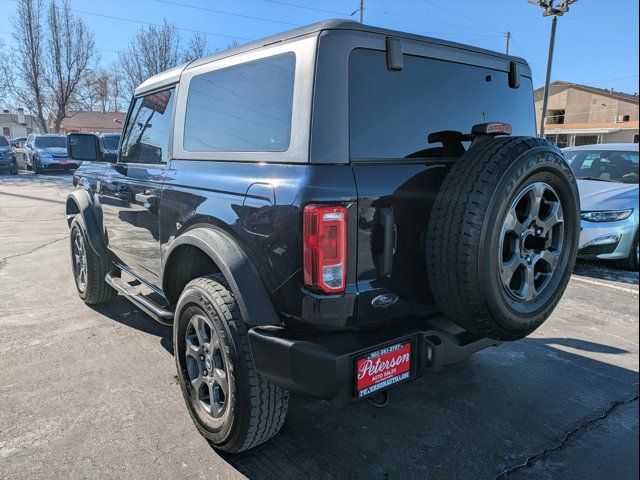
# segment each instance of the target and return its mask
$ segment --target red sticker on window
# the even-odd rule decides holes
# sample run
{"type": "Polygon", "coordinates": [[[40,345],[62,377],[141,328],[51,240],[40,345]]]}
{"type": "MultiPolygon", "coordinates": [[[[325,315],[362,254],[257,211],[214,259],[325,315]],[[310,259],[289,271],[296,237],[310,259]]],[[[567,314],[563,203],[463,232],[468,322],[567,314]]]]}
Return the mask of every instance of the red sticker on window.
{"type": "Polygon", "coordinates": [[[171,94],[171,90],[164,90],[162,91],[143,96],[142,106],[156,111],[161,114],[164,113],[169,102],[171,94]]]}

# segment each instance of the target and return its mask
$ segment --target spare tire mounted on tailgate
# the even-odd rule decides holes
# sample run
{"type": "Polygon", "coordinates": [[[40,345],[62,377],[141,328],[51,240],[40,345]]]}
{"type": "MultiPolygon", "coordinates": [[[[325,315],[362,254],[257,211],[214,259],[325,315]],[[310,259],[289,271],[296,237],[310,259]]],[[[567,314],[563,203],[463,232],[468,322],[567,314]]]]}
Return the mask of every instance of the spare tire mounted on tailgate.
{"type": "Polygon", "coordinates": [[[459,325],[472,333],[499,340],[514,340],[530,334],[548,318],[565,290],[577,253],[580,220],[579,200],[575,178],[559,150],[547,141],[529,137],[500,138],[483,138],[474,144],[450,170],[437,196],[427,231],[427,265],[430,283],[435,299],[446,314],[459,325]]]}

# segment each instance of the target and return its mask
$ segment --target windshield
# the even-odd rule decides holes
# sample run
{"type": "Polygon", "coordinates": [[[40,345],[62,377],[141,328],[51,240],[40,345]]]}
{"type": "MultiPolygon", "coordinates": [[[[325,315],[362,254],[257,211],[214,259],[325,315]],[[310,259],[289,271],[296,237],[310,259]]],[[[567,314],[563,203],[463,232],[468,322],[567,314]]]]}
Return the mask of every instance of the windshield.
{"type": "Polygon", "coordinates": [[[582,179],[623,183],[638,183],[639,177],[639,156],[638,152],[594,150],[565,151],[565,156],[577,178],[582,179]]]}
{"type": "Polygon", "coordinates": [[[120,138],[119,134],[112,136],[104,136],[103,139],[103,144],[105,149],[110,150],[117,150],[120,138]]]}
{"type": "Polygon", "coordinates": [[[9,146],[9,142],[7,140],[4,136],[0,136],[0,147],[4,147],[9,146]]]}
{"type": "Polygon", "coordinates": [[[45,137],[36,137],[35,142],[35,146],[38,148],[66,148],[66,137],[62,136],[49,136],[45,137]]]}

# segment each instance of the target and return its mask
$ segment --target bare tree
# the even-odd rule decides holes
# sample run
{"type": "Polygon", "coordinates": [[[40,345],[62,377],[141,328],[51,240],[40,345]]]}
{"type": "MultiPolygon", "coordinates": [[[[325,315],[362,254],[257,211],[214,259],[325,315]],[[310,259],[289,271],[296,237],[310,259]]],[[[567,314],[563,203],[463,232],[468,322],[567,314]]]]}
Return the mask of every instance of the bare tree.
{"type": "Polygon", "coordinates": [[[2,70],[6,76],[7,88],[11,96],[26,107],[26,109],[37,117],[43,132],[47,132],[47,124],[45,116],[47,109],[47,101],[46,86],[44,81],[45,73],[45,59],[44,50],[45,34],[41,14],[43,7],[43,0],[17,0],[16,15],[13,21],[13,37],[15,46],[10,58],[12,68],[6,67],[2,70]]]}
{"type": "Polygon", "coordinates": [[[119,52],[120,67],[123,73],[125,88],[132,94],[138,85],[151,76],[178,65],[183,56],[181,52],[181,40],[179,31],[164,18],[161,26],[151,25],[140,28],[124,51],[119,52]]]}
{"type": "Polygon", "coordinates": [[[55,0],[49,4],[47,12],[47,24],[49,29],[48,48],[46,55],[46,69],[45,82],[50,92],[52,101],[53,131],[58,132],[62,122],[67,116],[67,111],[74,98],[80,82],[93,68],[97,58],[93,35],[80,18],[75,18],[71,12],[68,0],[63,0],[61,7],[55,0]]]}
{"type": "Polygon", "coordinates": [[[188,62],[205,57],[205,56],[209,55],[208,43],[205,35],[201,32],[197,32],[190,40],[184,52],[184,63],[188,62]]]}

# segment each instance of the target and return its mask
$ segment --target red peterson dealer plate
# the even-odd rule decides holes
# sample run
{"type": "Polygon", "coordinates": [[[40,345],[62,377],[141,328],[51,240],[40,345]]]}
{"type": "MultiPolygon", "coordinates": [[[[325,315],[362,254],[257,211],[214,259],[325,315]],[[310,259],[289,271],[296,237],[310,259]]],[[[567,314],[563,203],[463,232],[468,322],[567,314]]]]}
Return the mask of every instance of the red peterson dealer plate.
{"type": "Polygon", "coordinates": [[[356,392],[358,399],[402,381],[407,380],[410,376],[411,348],[411,343],[407,341],[389,346],[366,354],[356,359],[356,392]]]}

